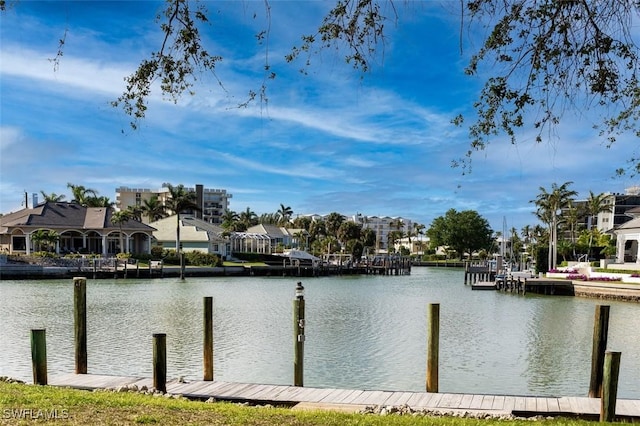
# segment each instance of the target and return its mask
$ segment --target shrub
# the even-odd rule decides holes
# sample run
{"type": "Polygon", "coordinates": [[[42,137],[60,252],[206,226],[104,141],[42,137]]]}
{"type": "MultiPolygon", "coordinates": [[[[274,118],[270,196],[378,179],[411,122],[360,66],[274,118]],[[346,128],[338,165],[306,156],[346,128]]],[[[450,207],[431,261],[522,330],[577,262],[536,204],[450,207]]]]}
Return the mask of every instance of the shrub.
{"type": "Polygon", "coordinates": [[[54,252],[43,251],[33,252],[32,255],[33,257],[48,258],[58,258],[59,256],[54,252]]]}
{"type": "Polygon", "coordinates": [[[185,263],[196,266],[211,266],[213,267],[222,265],[222,261],[217,255],[195,251],[191,252],[185,252],[185,263]]]}
{"type": "Polygon", "coordinates": [[[163,256],[164,249],[162,247],[158,246],[155,246],[151,248],[151,258],[155,260],[158,260],[162,258],[163,256]]]}

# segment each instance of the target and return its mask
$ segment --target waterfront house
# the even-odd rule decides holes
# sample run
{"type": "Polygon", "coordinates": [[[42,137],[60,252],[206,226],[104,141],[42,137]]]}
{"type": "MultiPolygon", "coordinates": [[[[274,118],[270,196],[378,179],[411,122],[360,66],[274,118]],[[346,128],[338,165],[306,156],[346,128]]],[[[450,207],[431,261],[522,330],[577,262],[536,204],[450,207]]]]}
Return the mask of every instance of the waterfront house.
{"type": "MultiPolygon", "coordinates": [[[[223,260],[230,252],[230,243],[224,236],[224,229],[219,226],[198,218],[191,216],[186,216],[180,215],[180,243],[184,252],[195,251],[219,255],[223,260]]],[[[165,249],[175,250],[176,246],[176,231],[178,226],[176,216],[175,215],[161,219],[150,224],[156,229],[153,233],[154,240],[153,245],[161,247],[165,249]]]]}
{"type": "Polygon", "coordinates": [[[275,225],[260,224],[249,228],[246,232],[235,232],[230,236],[231,240],[231,248],[233,252],[249,252],[267,254],[278,252],[285,248],[306,248],[308,244],[308,232],[303,229],[290,229],[283,227],[279,227],[275,225]]]}
{"type": "Polygon", "coordinates": [[[73,202],[54,202],[48,201],[31,208],[26,208],[0,217],[0,248],[4,253],[28,255],[39,248],[34,242],[34,233],[41,231],[56,233],[59,237],[52,248],[59,254],[74,253],[99,254],[105,256],[114,255],[122,251],[129,253],[150,253],[152,232],[155,228],[131,219],[119,224],[114,224],[110,221],[115,209],[108,207],[86,207],[73,202]],[[120,240],[124,245],[120,251],[120,240]],[[119,237],[122,230],[122,238],[119,237]]]}
{"type": "Polygon", "coordinates": [[[638,255],[640,243],[640,207],[635,207],[625,213],[633,218],[630,221],[626,222],[613,231],[616,236],[616,264],[625,264],[632,263],[640,266],[640,258],[638,255]]]}

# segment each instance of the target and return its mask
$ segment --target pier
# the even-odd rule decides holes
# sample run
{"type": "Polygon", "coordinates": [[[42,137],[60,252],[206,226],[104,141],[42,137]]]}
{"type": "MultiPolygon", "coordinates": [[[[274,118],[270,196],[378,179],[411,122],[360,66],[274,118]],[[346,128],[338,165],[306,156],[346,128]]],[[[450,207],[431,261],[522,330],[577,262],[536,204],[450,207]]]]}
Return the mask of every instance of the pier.
{"type": "MultiPolygon", "coordinates": [[[[512,415],[520,417],[547,416],[561,416],[597,419],[600,414],[601,402],[599,398],[577,397],[547,397],[438,393],[326,388],[228,382],[224,381],[187,381],[174,379],[167,382],[166,389],[168,394],[178,394],[190,399],[206,400],[210,398],[220,401],[247,403],[259,405],[266,404],[310,409],[331,409],[356,412],[370,406],[400,407],[407,406],[415,410],[429,410],[435,412],[448,413],[465,411],[490,415],[512,415]]],[[[87,390],[106,389],[119,390],[152,389],[152,378],[83,374],[64,374],[50,377],[49,385],[87,390]]],[[[618,399],[616,405],[616,420],[640,420],[640,400],[618,399]]]]}

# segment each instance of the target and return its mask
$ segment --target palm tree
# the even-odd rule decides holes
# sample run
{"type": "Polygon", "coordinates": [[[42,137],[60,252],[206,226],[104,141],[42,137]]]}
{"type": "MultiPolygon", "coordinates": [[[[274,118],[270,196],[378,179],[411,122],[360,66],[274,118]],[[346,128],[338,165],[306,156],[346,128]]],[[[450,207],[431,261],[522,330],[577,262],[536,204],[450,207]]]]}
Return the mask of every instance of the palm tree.
{"type": "Polygon", "coordinates": [[[245,228],[245,230],[255,225],[257,220],[257,216],[255,212],[253,212],[248,206],[245,211],[241,212],[239,215],[239,221],[245,228]]]}
{"type": "Polygon", "coordinates": [[[142,207],[138,205],[134,206],[131,205],[127,206],[127,213],[129,214],[130,218],[138,222],[142,222],[142,217],[143,211],[142,207]]]}
{"type": "Polygon", "coordinates": [[[166,208],[175,213],[177,222],[176,235],[176,254],[180,257],[181,244],[180,243],[180,214],[187,210],[201,210],[196,201],[196,196],[195,192],[187,191],[183,184],[175,186],[168,184],[166,186],[169,192],[169,197],[166,202],[166,208]]]}
{"type": "MultiPolygon", "coordinates": [[[[603,193],[596,195],[591,191],[589,191],[589,196],[587,199],[585,207],[585,211],[588,216],[589,224],[588,228],[591,234],[593,227],[597,225],[597,217],[599,213],[608,212],[612,212],[612,207],[610,204],[606,204],[607,195],[603,193]]],[[[593,240],[593,235],[591,235],[588,242],[589,249],[589,253],[591,248],[593,240]]]]}
{"type": "Polygon", "coordinates": [[[81,185],[75,185],[71,183],[67,183],[67,187],[71,190],[73,199],[72,202],[85,206],[87,206],[87,202],[90,197],[97,197],[97,191],[92,189],[86,188],[81,185]]]}
{"type": "Polygon", "coordinates": [[[124,253],[123,239],[122,224],[129,221],[130,217],[130,213],[127,211],[116,211],[112,213],[110,221],[113,225],[118,225],[119,229],[119,241],[120,253],[124,253]]]}
{"type": "Polygon", "coordinates": [[[577,191],[569,190],[569,186],[574,182],[569,181],[559,186],[553,182],[550,193],[543,187],[539,188],[540,192],[535,200],[531,200],[537,207],[536,214],[540,220],[548,226],[550,238],[549,241],[549,269],[555,269],[557,262],[557,232],[559,215],[561,210],[567,206],[573,197],[577,195],[577,191]]]}
{"type": "Polygon", "coordinates": [[[165,207],[160,201],[157,195],[154,195],[148,199],[143,199],[143,205],[141,206],[142,214],[147,217],[149,222],[154,222],[161,219],[165,217],[166,212],[165,207]]]}
{"type": "Polygon", "coordinates": [[[48,194],[41,190],[40,192],[43,197],[43,201],[48,202],[59,202],[63,201],[66,197],[63,193],[59,195],[55,193],[48,194]]]}
{"type": "Polygon", "coordinates": [[[221,217],[222,221],[222,227],[227,231],[238,231],[238,225],[239,215],[235,211],[231,210],[226,210],[221,217]]]}
{"type": "Polygon", "coordinates": [[[280,204],[280,208],[277,212],[278,217],[280,218],[279,223],[284,225],[284,224],[288,223],[293,213],[293,210],[288,206],[284,206],[284,204],[280,204]]]}
{"type": "Polygon", "coordinates": [[[86,203],[82,204],[88,207],[105,207],[109,208],[114,206],[116,204],[110,200],[109,197],[103,196],[92,196],[85,198],[85,202],[86,203]]]}

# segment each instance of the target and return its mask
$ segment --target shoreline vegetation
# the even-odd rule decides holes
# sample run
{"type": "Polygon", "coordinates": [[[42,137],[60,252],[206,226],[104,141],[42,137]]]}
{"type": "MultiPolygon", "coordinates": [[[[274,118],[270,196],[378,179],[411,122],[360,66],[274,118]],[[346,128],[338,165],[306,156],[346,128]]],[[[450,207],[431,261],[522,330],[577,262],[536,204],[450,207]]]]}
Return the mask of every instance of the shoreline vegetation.
{"type": "Polygon", "coordinates": [[[178,395],[147,394],[138,392],[90,391],[25,384],[4,377],[0,382],[0,425],[31,424],[35,421],[43,422],[54,421],[58,425],[109,424],[128,425],[151,424],[212,425],[289,425],[293,426],[332,425],[443,425],[456,426],[505,424],[520,425],[530,424],[532,419],[544,424],[586,426],[594,422],[575,418],[557,417],[515,418],[500,416],[466,414],[466,416],[415,412],[403,414],[401,409],[391,414],[382,413],[374,407],[369,407],[361,412],[342,412],[334,409],[282,407],[240,404],[228,402],[190,400],[178,395]]]}

